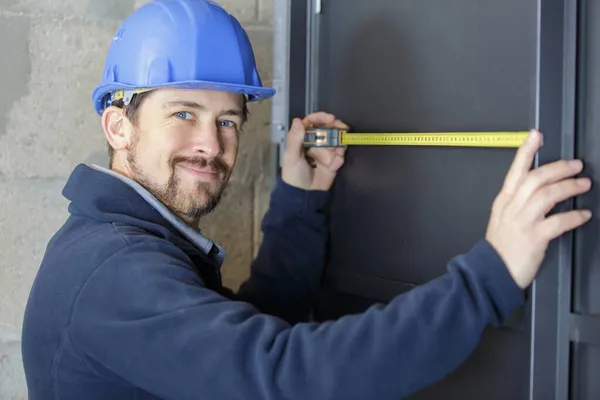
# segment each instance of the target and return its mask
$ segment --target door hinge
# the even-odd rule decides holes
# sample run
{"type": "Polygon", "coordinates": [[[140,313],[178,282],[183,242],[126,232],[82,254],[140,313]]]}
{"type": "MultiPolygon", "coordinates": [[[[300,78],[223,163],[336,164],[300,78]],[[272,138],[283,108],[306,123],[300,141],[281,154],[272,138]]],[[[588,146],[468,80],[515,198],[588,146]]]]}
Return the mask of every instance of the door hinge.
{"type": "Polygon", "coordinates": [[[322,0],[315,0],[315,14],[320,14],[321,12],[321,4],[322,0]]]}

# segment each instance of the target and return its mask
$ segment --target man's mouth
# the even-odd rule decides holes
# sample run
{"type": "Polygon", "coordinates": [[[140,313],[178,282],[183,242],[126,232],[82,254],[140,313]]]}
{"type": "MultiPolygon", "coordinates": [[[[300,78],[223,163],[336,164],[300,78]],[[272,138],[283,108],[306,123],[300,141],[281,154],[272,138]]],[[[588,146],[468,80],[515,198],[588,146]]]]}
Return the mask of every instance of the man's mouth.
{"type": "Polygon", "coordinates": [[[217,179],[220,173],[209,166],[201,167],[197,165],[186,163],[180,163],[177,165],[186,171],[200,178],[208,180],[212,180],[217,179]]]}

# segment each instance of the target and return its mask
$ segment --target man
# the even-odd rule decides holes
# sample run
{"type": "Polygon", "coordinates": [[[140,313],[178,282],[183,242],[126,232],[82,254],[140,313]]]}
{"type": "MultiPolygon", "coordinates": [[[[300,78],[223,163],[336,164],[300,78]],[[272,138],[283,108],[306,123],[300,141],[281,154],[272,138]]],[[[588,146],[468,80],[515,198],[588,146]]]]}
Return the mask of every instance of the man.
{"type": "Polygon", "coordinates": [[[363,313],[319,324],[308,320],[311,299],[316,292],[323,267],[327,227],[321,210],[337,171],[343,166],[344,150],[318,150],[311,153],[317,168],[310,167],[301,146],[306,125],[348,127],[329,113],[317,113],[294,121],[287,138],[282,175],[275,188],[263,225],[264,239],[248,280],[236,294],[222,287],[219,270],[225,251],[197,230],[200,218],[215,208],[235,165],[240,132],[247,117],[246,102],[271,97],[274,91],[262,86],[248,38],[237,21],[216,4],[205,0],[156,0],[135,11],[117,31],[107,58],[103,79],[93,96],[111,152],[111,168],[77,165],[63,192],[70,201],[70,217],[51,240],[30,295],[23,328],[23,357],[30,399],[398,399],[443,378],[461,364],[477,345],[484,327],[499,324],[523,301],[523,291],[534,279],[550,240],[589,221],[590,212],[580,210],[545,217],[556,203],[590,190],[590,180],[573,178],[583,169],[579,161],[553,163],[531,171],[532,160],[542,141],[535,131],[518,151],[502,189],[494,203],[486,236],[469,251],[451,260],[446,275],[363,313]]]}

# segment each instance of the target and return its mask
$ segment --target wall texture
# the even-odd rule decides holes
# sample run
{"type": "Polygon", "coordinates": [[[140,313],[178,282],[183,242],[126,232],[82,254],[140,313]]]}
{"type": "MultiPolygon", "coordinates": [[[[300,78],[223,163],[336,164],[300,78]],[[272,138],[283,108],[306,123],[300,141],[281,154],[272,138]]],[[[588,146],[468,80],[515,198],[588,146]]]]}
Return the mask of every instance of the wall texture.
{"type": "MultiPolygon", "coordinates": [[[[98,117],[92,109],[91,93],[101,75],[106,51],[116,29],[123,18],[146,1],[122,0],[0,0],[0,133],[0,244],[2,251],[0,262],[0,400],[26,399],[27,395],[20,357],[20,335],[23,311],[31,284],[49,239],[65,220],[67,203],[61,195],[61,190],[73,167],[80,162],[107,163],[106,148],[98,117]]],[[[205,219],[202,226],[203,232],[226,247],[229,255],[224,267],[225,284],[235,289],[248,273],[248,268],[260,239],[260,222],[266,209],[270,191],[268,174],[270,101],[250,105],[251,118],[243,136],[237,168],[224,201],[214,214],[205,219]]],[[[272,0],[220,0],[221,4],[237,17],[246,28],[254,47],[264,83],[270,85],[272,81],[272,0]]]]}

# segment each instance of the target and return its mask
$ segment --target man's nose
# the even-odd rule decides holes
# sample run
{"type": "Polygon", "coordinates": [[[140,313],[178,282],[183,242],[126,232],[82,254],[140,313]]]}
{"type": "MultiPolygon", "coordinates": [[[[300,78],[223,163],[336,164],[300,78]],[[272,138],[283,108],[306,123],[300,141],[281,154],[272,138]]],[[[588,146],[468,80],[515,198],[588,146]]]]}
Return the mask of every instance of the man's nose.
{"type": "Polygon", "coordinates": [[[222,146],[219,134],[219,130],[216,123],[203,123],[194,131],[194,151],[199,153],[208,158],[212,158],[216,157],[222,153],[222,146]]]}

